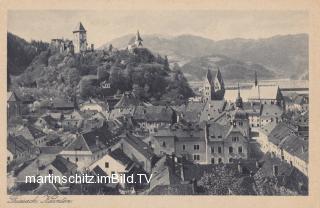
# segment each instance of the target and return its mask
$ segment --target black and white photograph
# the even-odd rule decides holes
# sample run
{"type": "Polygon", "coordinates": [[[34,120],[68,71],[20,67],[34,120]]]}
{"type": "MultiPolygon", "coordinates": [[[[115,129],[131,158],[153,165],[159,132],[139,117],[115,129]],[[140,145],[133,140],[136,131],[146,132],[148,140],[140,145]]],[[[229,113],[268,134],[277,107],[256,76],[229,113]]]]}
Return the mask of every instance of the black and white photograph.
{"type": "Polygon", "coordinates": [[[151,195],[270,196],[306,196],[310,194],[309,185],[309,12],[304,10],[217,10],[210,8],[203,10],[192,9],[186,10],[131,10],[102,8],[98,10],[62,9],[8,10],[6,38],[7,58],[7,122],[6,145],[6,180],[0,184],[6,184],[6,192],[8,196],[42,195],[143,195],[147,197],[151,195]]]}

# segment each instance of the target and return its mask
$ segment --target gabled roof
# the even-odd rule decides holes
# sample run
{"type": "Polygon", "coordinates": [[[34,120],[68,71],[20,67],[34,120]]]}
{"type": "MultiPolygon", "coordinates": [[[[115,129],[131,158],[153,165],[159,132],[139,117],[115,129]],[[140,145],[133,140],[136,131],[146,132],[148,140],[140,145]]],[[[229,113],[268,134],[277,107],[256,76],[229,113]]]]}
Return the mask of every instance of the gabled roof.
{"type": "Polygon", "coordinates": [[[295,135],[289,135],[286,137],[280,142],[279,147],[280,148],[284,149],[286,151],[290,154],[297,157],[306,162],[308,162],[308,142],[302,138],[299,137],[295,135]]]}
{"type": "Polygon", "coordinates": [[[274,99],[274,100],[278,97],[278,93],[281,93],[279,87],[280,86],[272,85],[267,85],[269,86],[263,85],[259,85],[257,86],[252,88],[250,92],[249,100],[252,99],[263,99],[261,100],[270,99],[274,99]]]}
{"type": "Polygon", "coordinates": [[[133,117],[134,120],[141,120],[151,122],[171,122],[172,118],[172,116],[174,112],[172,108],[167,106],[150,106],[144,107],[146,106],[137,106],[134,112],[133,117]]]}
{"type": "Polygon", "coordinates": [[[94,153],[100,150],[105,149],[113,145],[118,141],[112,134],[108,129],[106,125],[102,127],[88,132],[82,133],[83,134],[77,136],[76,140],[69,145],[65,150],[70,151],[76,151],[74,150],[81,151],[89,151],[93,153],[94,153]]]}
{"type": "Polygon", "coordinates": [[[73,109],[74,107],[74,103],[66,101],[62,99],[58,98],[57,98],[53,100],[52,103],[52,107],[58,109],[73,109]]]}
{"type": "Polygon", "coordinates": [[[33,194],[38,195],[47,195],[45,196],[52,195],[57,195],[61,194],[61,193],[58,188],[57,188],[55,184],[51,183],[41,183],[39,187],[33,191],[33,194]]]}
{"type": "Polygon", "coordinates": [[[22,153],[29,150],[29,149],[34,147],[32,143],[23,136],[22,135],[14,136],[9,135],[7,139],[7,148],[11,153],[16,154],[22,153]]]}
{"type": "Polygon", "coordinates": [[[41,117],[51,128],[55,128],[57,124],[57,120],[55,119],[50,115],[46,114],[47,115],[44,115],[41,117]]]}
{"type": "Polygon", "coordinates": [[[121,163],[123,165],[127,167],[133,163],[133,161],[119,148],[118,148],[114,150],[109,153],[110,156],[121,163]]]}
{"type": "Polygon", "coordinates": [[[150,160],[151,159],[156,155],[153,152],[153,151],[149,145],[142,141],[142,139],[140,139],[130,134],[125,134],[127,135],[122,136],[122,139],[126,141],[129,144],[135,149],[139,152],[146,158],[150,160]]]}
{"type": "Polygon", "coordinates": [[[96,166],[91,170],[95,173],[94,174],[101,176],[108,176],[108,175],[105,171],[104,172],[98,164],[97,166],[96,166]]]}
{"type": "Polygon", "coordinates": [[[280,106],[272,104],[263,104],[262,109],[261,115],[262,119],[264,117],[275,117],[273,116],[279,117],[283,114],[283,110],[280,106]]]}
{"type": "Polygon", "coordinates": [[[280,144],[280,143],[286,136],[294,134],[294,132],[289,126],[282,122],[280,123],[278,123],[269,134],[268,136],[268,140],[277,146],[280,144]]]}
{"type": "Polygon", "coordinates": [[[222,114],[225,109],[226,105],[226,102],[223,100],[208,100],[205,105],[205,107],[204,107],[200,117],[200,122],[204,120],[208,120],[208,117],[210,117],[210,119],[214,119],[213,120],[217,118],[222,114]]]}
{"type": "Polygon", "coordinates": [[[74,29],[73,32],[77,32],[81,31],[86,32],[86,31],[84,27],[81,22],[79,22],[74,29]]]}
{"type": "Polygon", "coordinates": [[[208,128],[208,140],[211,141],[223,140],[226,136],[228,132],[228,127],[226,127],[218,123],[214,122],[210,122],[207,124],[208,128]]]}
{"type": "Polygon", "coordinates": [[[46,136],[46,134],[44,132],[37,128],[32,125],[28,125],[30,124],[27,125],[23,127],[21,128],[23,129],[18,130],[16,134],[19,135],[21,135],[28,139],[30,134],[33,137],[30,139],[36,139],[46,136]]]}
{"type": "Polygon", "coordinates": [[[20,100],[16,94],[15,92],[9,91],[11,92],[7,92],[7,102],[13,102],[20,101],[20,100]]]}
{"type": "Polygon", "coordinates": [[[124,93],[119,101],[114,107],[115,108],[125,108],[135,106],[142,104],[142,102],[138,99],[131,93],[124,93]]]}
{"type": "Polygon", "coordinates": [[[54,167],[61,173],[63,173],[61,174],[67,173],[77,168],[77,165],[69,161],[61,156],[58,155],[51,164],[54,167]]]}
{"type": "Polygon", "coordinates": [[[83,117],[78,111],[74,111],[70,114],[64,114],[64,120],[82,120],[83,118],[83,117]]]}

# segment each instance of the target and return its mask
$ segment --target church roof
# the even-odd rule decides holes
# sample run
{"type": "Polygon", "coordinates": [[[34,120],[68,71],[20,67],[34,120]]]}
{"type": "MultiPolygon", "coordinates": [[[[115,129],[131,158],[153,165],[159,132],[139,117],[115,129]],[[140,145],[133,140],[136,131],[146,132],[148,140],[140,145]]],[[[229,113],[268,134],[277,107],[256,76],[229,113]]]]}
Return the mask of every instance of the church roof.
{"type": "Polygon", "coordinates": [[[82,31],[86,32],[85,28],[84,27],[81,22],[79,22],[74,29],[73,32],[77,32],[82,31]]]}
{"type": "Polygon", "coordinates": [[[250,94],[252,95],[247,99],[276,99],[279,91],[279,87],[275,85],[271,86],[264,86],[258,85],[257,87],[253,87],[250,94]]]}

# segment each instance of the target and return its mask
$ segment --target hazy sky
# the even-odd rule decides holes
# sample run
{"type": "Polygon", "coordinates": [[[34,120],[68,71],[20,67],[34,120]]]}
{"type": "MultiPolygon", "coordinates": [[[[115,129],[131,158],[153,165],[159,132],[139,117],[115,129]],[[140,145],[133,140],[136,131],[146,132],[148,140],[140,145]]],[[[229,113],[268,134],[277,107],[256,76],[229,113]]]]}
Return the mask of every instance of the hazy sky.
{"type": "Polygon", "coordinates": [[[262,38],[282,34],[308,33],[308,16],[307,12],[301,11],[241,11],[189,10],[147,10],[141,11],[135,10],[131,11],[127,10],[84,11],[76,10],[49,10],[17,11],[8,11],[8,31],[13,33],[29,41],[30,39],[49,41],[53,38],[72,38],[72,31],[77,23],[81,21],[86,29],[89,43],[93,43],[98,47],[114,38],[131,33],[135,33],[138,28],[142,34],[160,34],[174,36],[182,34],[188,34],[197,35],[216,40],[235,38],[262,38]]]}

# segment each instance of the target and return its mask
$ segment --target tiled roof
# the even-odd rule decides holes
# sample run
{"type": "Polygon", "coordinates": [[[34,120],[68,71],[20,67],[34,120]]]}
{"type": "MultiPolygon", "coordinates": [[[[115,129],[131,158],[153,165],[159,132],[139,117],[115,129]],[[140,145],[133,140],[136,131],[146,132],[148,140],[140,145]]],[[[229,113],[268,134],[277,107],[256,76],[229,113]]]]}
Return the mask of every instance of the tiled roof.
{"type": "Polygon", "coordinates": [[[74,108],[74,104],[70,102],[68,102],[62,99],[58,98],[57,98],[53,100],[52,103],[52,107],[57,109],[61,108],[65,108],[72,109],[74,108]]]}
{"type": "Polygon", "coordinates": [[[275,117],[273,116],[279,117],[283,114],[283,110],[280,106],[276,105],[268,104],[263,104],[262,108],[261,117],[275,117]]]}
{"type": "Polygon", "coordinates": [[[281,93],[278,86],[270,86],[258,85],[257,87],[253,87],[251,90],[249,99],[276,99],[278,95],[278,93],[281,93]]]}
{"type": "Polygon", "coordinates": [[[67,120],[82,120],[83,118],[83,117],[78,111],[74,111],[70,114],[64,114],[64,119],[67,120]]]}
{"type": "Polygon", "coordinates": [[[57,188],[55,184],[51,183],[41,183],[39,187],[33,191],[33,194],[36,195],[47,195],[45,196],[52,195],[57,195],[61,194],[61,193],[58,188],[57,188]]]}
{"type": "Polygon", "coordinates": [[[102,176],[107,176],[107,173],[101,169],[101,168],[98,164],[96,167],[95,165],[95,169],[94,167],[92,171],[97,175],[102,176]]]}
{"type": "Polygon", "coordinates": [[[172,116],[174,112],[170,107],[166,106],[150,106],[146,107],[142,106],[137,106],[135,110],[133,115],[133,119],[138,121],[141,120],[151,122],[171,122],[172,118],[172,116]]]}
{"type": "Polygon", "coordinates": [[[32,137],[32,139],[36,139],[46,136],[46,134],[39,129],[35,127],[32,125],[27,125],[22,128],[23,129],[18,130],[16,134],[19,135],[21,135],[28,139],[30,137],[26,135],[30,134],[32,137]]]}
{"type": "Polygon", "coordinates": [[[262,105],[259,103],[248,102],[244,102],[243,105],[243,109],[250,115],[260,115],[261,109],[262,109],[262,105]]]}
{"type": "Polygon", "coordinates": [[[124,93],[119,101],[114,107],[115,108],[125,108],[133,106],[136,106],[142,104],[142,102],[138,99],[131,93],[124,93]]]}
{"type": "Polygon", "coordinates": [[[77,165],[69,161],[61,156],[56,156],[55,160],[50,164],[55,167],[59,172],[63,174],[73,170],[76,169],[77,165]]]}
{"type": "Polygon", "coordinates": [[[52,117],[50,116],[52,115],[46,115],[48,114],[45,115],[41,117],[50,127],[55,128],[57,124],[57,120],[52,117]]]}
{"type": "Polygon", "coordinates": [[[211,141],[215,141],[220,139],[221,140],[225,138],[228,132],[228,128],[218,123],[214,122],[209,122],[208,125],[208,140],[211,141]]]}
{"type": "Polygon", "coordinates": [[[144,157],[148,159],[152,159],[155,155],[149,145],[144,142],[140,139],[130,134],[126,134],[125,136],[122,136],[122,138],[143,155],[144,155],[144,157]]]}
{"type": "Polygon", "coordinates": [[[278,123],[273,129],[268,136],[268,140],[274,144],[277,145],[281,144],[280,143],[286,136],[294,134],[294,131],[284,123],[282,122],[280,123],[278,123]]]}
{"type": "Polygon", "coordinates": [[[133,163],[133,161],[119,148],[116,149],[109,153],[111,157],[112,157],[116,160],[120,162],[122,165],[127,166],[133,163]]]}
{"type": "Polygon", "coordinates": [[[15,136],[13,136],[9,135],[7,139],[7,148],[11,153],[16,154],[22,153],[29,150],[30,148],[34,147],[32,143],[28,140],[24,138],[25,137],[21,135],[15,136]]]}
{"type": "Polygon", "coordinates": [[[208,101],[207,101],[202,111],[200,119],[200,123],[203,120],[208,120],[208,117],[210,117],[210,119],[215,119],[219,117],[223,112],[224,111],[226,106],[226,102],[223,100],[210,100],[208,101]]]}
{"type": "Polygon", "coordinates": [[[80,134],[82,135],[77,135],[77,136],[76,140],[71,143],[66,149],[68,151],[75,151],[73,150],[82,151],[89,151],[93,153],[100,150],[105,149],[115,144],[118,140],[112,134],[108,129],[107,126],[103,126],[103,127],[87,132],[80,134]]]}
{"type": "Polygon", "coordinates": [[[180,123],[177,123],[175,124],[169,128],[160,128],[155,132],[154,136],[157,137],[173,137],[178,140],[184,141],[185,140],[199,140],[204,139],[204,132],[203,128],[199,125],[194,123],[188,123],[184,124],[180,123]]]}
{"type": "Polygon", "coordinates": [[[304,139],[294,135],[289,135],[286,137],[280,142],[279,147],[280,148],[282,148],[289,153],[297,157],[306,162],[308,162],[308,153],[309,155],[308,148],[308,141],[304,139]]]}

